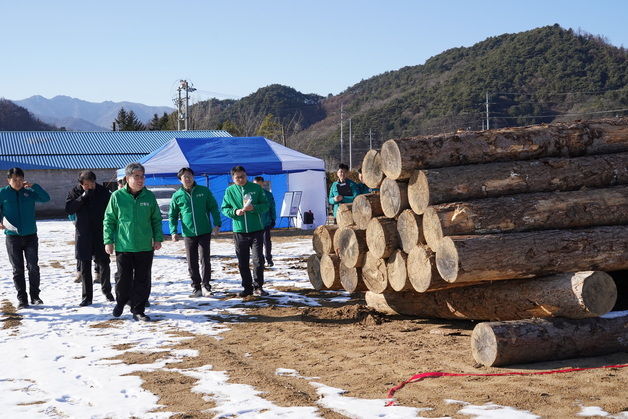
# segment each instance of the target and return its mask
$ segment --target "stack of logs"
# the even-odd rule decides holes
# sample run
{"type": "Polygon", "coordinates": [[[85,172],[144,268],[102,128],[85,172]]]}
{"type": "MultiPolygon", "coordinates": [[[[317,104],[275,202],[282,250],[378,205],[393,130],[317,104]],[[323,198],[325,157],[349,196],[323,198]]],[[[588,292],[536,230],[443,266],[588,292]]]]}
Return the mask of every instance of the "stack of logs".
{"type": "MultiPolygon", "coordinates": [[[[380,191],[358,196],[351,205],[342,204],[338,210],[337,225],[320,226],[314,231],[313,246],[316,253],[308,259],[308,274],[315,289],[366,291],[366,304],[383,313],[450,319],[497,320],[501,322],[479,324],[473,334],[473,355],[479,363],[490,365],[600,353],[601,342],[605,353],[628,349],[628,317],[611,320],[598,318],[612,309],[618,295],[614,281],[605,271],[628,269],[628,118],[545,125],[388,140],[381,149],[368,151],[361,166],[365,184],[380,191]],[[582,345],[573,345],[563,353],[548,341],[554,353],[550,356],[539,348],[536,359],[526,347],[542,348],[541,334],[516,332],[528,339],[512,353],[498,345],[512,330],[507,321],[519,321],[517,327],[552,328],[558,316],[564,334],[565,322],[571,321],[575,330],[595,328],[581,326],[584,320],[595,323],[598,331],[610,327],[605,339],[584,337],[582,345]]],[[[574,330],[570,330],[571,340],[579,341],[574,330]]]]}

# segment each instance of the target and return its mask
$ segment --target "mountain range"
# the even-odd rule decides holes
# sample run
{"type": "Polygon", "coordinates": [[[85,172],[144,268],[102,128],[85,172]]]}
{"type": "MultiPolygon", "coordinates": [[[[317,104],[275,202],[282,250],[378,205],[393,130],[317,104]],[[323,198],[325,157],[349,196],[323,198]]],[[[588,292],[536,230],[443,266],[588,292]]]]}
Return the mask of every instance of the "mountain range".
{"type": "Polygon", "coordinates": [[[27,109],[37,118],[46,123],[69,130],[80,131],[109,131],[119,111],[123,106],[126,111],[133,111],[141,122],[148,122],[156,113],[160,116],[164,113],[170,113],[175,110],[169,107],[161,106],[152,106],[131,102],[117,102],[107,101],[99,103],[91,102],[61,95],[48,99],[42,96],[37,95],[21,100],[13,100],[12,102],[27,109]]]}

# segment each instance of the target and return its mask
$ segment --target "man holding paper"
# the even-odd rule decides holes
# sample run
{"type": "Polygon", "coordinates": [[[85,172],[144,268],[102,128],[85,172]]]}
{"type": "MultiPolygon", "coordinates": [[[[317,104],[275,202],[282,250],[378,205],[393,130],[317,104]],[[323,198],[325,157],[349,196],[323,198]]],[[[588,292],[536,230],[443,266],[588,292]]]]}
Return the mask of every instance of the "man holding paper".
{"type": "Polygon", "coordinates": [[[32,184],[24,179],[24,171],[20,168],[16,167],[8,170],[7,175],[8,185],[0,190],[0,230],[4,230],[6,237],[6,245],[8,257],[13,269],[13,280],[17,292],[18,304],[17,309],[28,307],[28,295],[26,291],[26,286],[24,264],[25,259],[28,272],[29,283],[30,304],[39,305],[44,304],[40,297],[40,273],[38,263],[38,240],[35,216],[35,202],[46,202],[50,200],[48,193],[37,184],[32,184]]]}

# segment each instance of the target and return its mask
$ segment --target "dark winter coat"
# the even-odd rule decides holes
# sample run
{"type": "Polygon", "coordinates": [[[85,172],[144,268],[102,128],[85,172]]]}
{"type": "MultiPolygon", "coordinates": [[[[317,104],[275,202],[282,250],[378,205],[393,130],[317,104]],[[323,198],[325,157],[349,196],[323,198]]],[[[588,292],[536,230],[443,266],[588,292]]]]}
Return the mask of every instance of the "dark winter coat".
{"type": "Polygon", "coordinates": [[[77,260],[90,260],[94,256],[103,256],[104,252],[103,231],[103,224],[104,214],[108,204],[111,195],[110,191],[98,183],[94,190],[84,191],[80,184],[70,191],[66,199],[65,210],[68,215],[76,214],[75,227],[75,252],[77,260]]]}

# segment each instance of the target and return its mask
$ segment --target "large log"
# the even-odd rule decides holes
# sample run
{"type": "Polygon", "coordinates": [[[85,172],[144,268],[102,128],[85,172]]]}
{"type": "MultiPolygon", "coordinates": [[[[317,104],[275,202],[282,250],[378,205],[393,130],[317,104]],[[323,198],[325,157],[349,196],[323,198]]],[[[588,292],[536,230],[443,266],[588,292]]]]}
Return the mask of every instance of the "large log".
{"type": "Polygon", "coordinates": [[[435,205],[427,208],[423,215],[423,232],[428,246],[436,250],[439,243],[444,236],[475,234],[487,234],[505,232],[575,228],[608,225],[619,225],[628,224],[628,186],[619,186],[611,188],[561,192],[549,192],[530,194],[522,194],[502,197],[435,205]]]}
{"type": "Polygon", "coordinates": [[[373,189],[378,188],[380,184],[383,179],[383,173],[381,169],[381,159],[379,151],[371,149],[364,156],[361,168],[362,170],[362,180],[368,187],[373,189]]]}
{"type": "Polygon", "coordinates": [[[323,225],[319,226],[314,230],[312,240],[313,244],[313,248],[317,255],[321,256],[324,254],[329,254],[334,253],[333,238],[335,233],[339,227],[338,225],[332,225],[323,225]]]}
{"type": "Polygon", "coordinates": [[[352,293],[359,292],[368,290],[364,282],[362,274],[362,268],[350,268],[345,265],[341,263],[340,266],[340,277],[342,286],[345,291],[352,293]]]}
{"type": "Polygon", "coordinates": [[[436,252],[436,265],[441,276],[448,282],[465,282],[525,278],[562,272],[572,272],[591,269],[607,271],[628,269],[628,226],[604,226],[573,230],[549,230],[504,234],[444,237],[436,252]]]}
{"type": "Polygon", "coordinates": [[[544,157],[572,157],[586,155],[614,153],[628,151],[628,118],[615,118],[588,122],[566,123],[507,128],[483,131],[464,131],[451,134],[387,140],[382,146],[380,153],[382,170],[387,177],[394,180],[409,179],[415,169],[453,166],[498,161],[527,160],[544,157]]]}
{"type": "MultiPolygon", "coordinates": [[[[449,283],[443,279],[437,271],[435,259],[435,254],[431,249],[424,245],[417,245],[409,252],[407,260],[408,281],[412,285],[412,289],[420,293],[458,287],[461,285],[454,283],[449,283]]],[[[463,286],[468,286],[469,284],[463,282],[463,286]]]]}
{"type": "Polygon", "coordinates": [[[320,260],[320,272],[321,278],[326,289],[334,290],[338,290],[343,289],[340,279],[340,259],[337,255],[331,254],[324,254],[320,260]]]}
{"type": "Polygon", "coordinates": [[[313,288],[317,290],[321,290],[325,288],[324,284],[321,277],[320,266],[320,257],[313,253],[307,260],[307,271],[310,282],[312,284],[313,288]]]}
{"type": "Polygon", "coordinates": [[[388,258],[400,245],[399,235],[397,228],[396,220],[384,217],[378,217],[370,220],[366,230],[366,241],[369,252],[377,258],[388,258]]]}
{"type": "Polygon", "coordinates": [[[546,277],[533,279],[505,281],[427,293],[408,292],[404,293],[386,293],[379,297],[367,296],[367,303],[379,311],[389,314],[398,314],[448,319],[495,320],[512,320],[539,317],[559,317],[579,319],[599,316],[609,312],[613,307],[617,298],[617,291],[614,281],[607,273],[599,271],[586,271],[588,272],[564,273],[546,277]]]}
{"type": "Polygon", "coordinates": [[[471,337],[473,358],[479,363],[488,366],[500,366],[513,364],[595,356],[628,351],[628,314],[624,312],[613,312],[603,317],[583,319],[534,319],[503,322],[480,323],[474,329],[471,337]]]}
{"type": "Polygon", "coordinates": [[[395,291],[404,291],[412,289],[412,285],[408,279],[407,262],[407,254],[400,249],[396,249],[388,259],[386,264],[388,280],[391,288],[395,291]]]}
{"type": "Polygon", "coordinates": [[[407,209],[402,211],[397,220],[397,228],[399,235],[401,248],[407,253],[409,254],[414,247],[420,244],[426,244],[423,233],[422,220],[422,216],[416,214],[412,209],[407,209]]]}
{"type": "Polygon", "coordinates": [[[381,182],[380,193],[380,202],[384,215],[389,218],[395,218],[404,210],[410,208],[407,191],[408,187],[408,182],[399,182],[386,178],[381,182]]]}
{"type": "Polygon", "coordinates": [[[354,224],[352,212],[352,204],[348,203],[344,203],[339,205],[336,213],[336,222],[339,227],[344,227],[349,226],[354,224]]]}
{"type": "Polygon", "coordinates": [[[377,193],[371,193],[359,195],[354,199],[352,207],[352,213],[353,221],[359,229],[366,229],[369,222],[372,218],[384,215],[380,201],[380,195],[377,193]]]}
{"type": "Polygon", "coordinates": [[[393,291],[388,280],[388,272],[385,259],[376,257],[369,251],[366,256],[365,262],[362,268],[362,273],[364,281],[368,290],[377,293],[382,293],[386,291],[393,291]]]}
{"type": "Polygon", "coordinates": [[[368,250],[366,239],[366,231],[357,229],[354,227],[340,227],[334,236],[334,246],[341,259],[341,263],[345,264],[348,267],[361,267],[364,263],[365,258],[368,250]]]}
{"type": "Polygon", "coordinates": [[[411,208],[420,215],[430,205],[523,193],[576,190],[586,187],[604,187],[623,184],[628,184],[628,153],[611,154],[570,158],[546,158],[538,160],[479,164],[414,171],[410,179],[408,189],[408,197],[411,208]]]}

